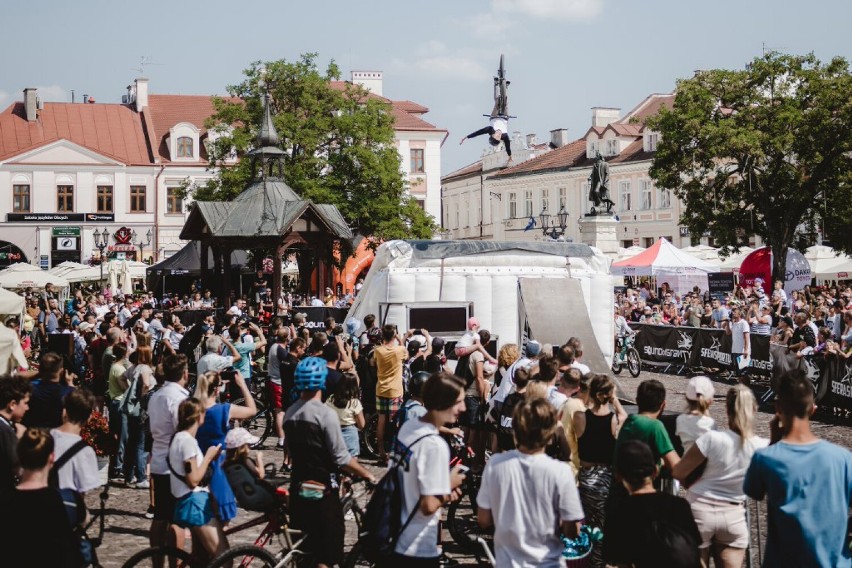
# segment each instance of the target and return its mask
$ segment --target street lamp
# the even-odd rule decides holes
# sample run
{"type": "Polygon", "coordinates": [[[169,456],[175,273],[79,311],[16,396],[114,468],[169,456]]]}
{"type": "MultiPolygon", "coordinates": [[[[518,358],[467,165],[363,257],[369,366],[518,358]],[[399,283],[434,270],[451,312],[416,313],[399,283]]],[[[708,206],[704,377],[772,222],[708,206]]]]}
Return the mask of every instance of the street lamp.
{"type": "Polygon", "coordinates": [[[96,229],[93,234],[95,247],[99,250],[100,256],[100,282],[101,290],[103,290],[103,276],[104,254],[104,250],[108,247],[109,233],[105,227],[102,233],[96,229]]]}
{"type": "Polygon", "coordinates": [[[152,236],[152,232],[150,227],[146,235],[146,240],[144,243],[139,239],[137,234],[135,230],[132,231],[131,236],[131,240],[132,244],[139,247],[139,256],[138,260],[142,261],[143,248],[151,243],[152,236]]]}
{"type": "Polygon", "coordinates": [[[563,203],[558,213],[555,216],[548,213],[545,205],[542,210],[539,217],[543,235],[548,236],[554,241],[563,236],[567,227],[567,221],[569,214],[566,210],[563,203]]]}

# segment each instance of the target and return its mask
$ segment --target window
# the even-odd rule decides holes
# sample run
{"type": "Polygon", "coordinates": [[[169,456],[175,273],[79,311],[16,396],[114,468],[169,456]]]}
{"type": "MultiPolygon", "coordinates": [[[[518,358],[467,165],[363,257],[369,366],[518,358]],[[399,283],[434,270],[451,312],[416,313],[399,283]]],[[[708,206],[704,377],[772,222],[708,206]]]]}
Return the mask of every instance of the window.
{"type": "Polygon", "coordinates": [[[549,189],[543,189],[542,192],[541,203],[542,201],[542,209],[547,209],[550,213],[549,194],[549,189]]]}
{"type": "Polygon", "coordinates": [[[524,193],[524,216],[529,217],[533,216],[533,199],[531,190],[526,190],[524,193]]]}
{"type": "Polygon", "coordinates": [[[628,211],[632,209],[632,198],[630,185],[630,181],[623,181],[619,183],[620,199],[620,211],[628,211]]]}
{"type": "Polygon", "coordinates": [[[513,192],[509,192],[508,197],[508,218],[512,219],[517,218],[517,193],[513,192]]]}
{"type": "Polygon", "coordinates": [[[607,141],[607,155],[614,156],[618,154],[618,139],[611,139],[607,141]]]}
{"type": "Polygon", "coordinates": [[[667,189],[660,189],[658,193],[658,208],[666,209],[671,207],[671,190],[667,189]]]}
{"type": "Polygon", "coordinates": [[[655,238],[653,237],[645,237],[644,239],[643,237],[644,247],[647,248],[653,246],[655,242],[655,238]]]}
{"type": "Polygon", "coordinates": [[[30,186],[22,184],[13,186],[13,212],[22,213],[30,212],[30,186]]]}
{"type": "Polygon", "coordinates": [[[653,183],[649,180],[643,180],[641,183],[642,194],[641,209],[648,210],[652,208],[652,197],[653,183]]]}
{"type": "Polygon", "coordinates": [[[183,198],[181,194],[181,187],[167,187],[167,195],[166,214],[183,214],[183,198]]]}
{"type": "Polygon", "coordinates": [[[424,158],[424,149],[410,149],[410,173],[425,173],[424,158]]]}
{"type": "Polygon", "coordinates": [[[140,186],[130,186],[130,212],[137,213],[141,213],[146,211],[146,186],[140,186]]]}
{"type": "Polygon", "coordinates": [[[651,152],[656,151],[658,143],[659,137],[659,133],[652,132],[647,134],[647,151],[651,152]]]}
{"type": "Polygon", "coordinates": [[[97,188],[97,204],[96,211],[100,213],[109,213],[113,212],[113,186],[107,186],[99,185],[97,188]]]}
{"type": "Polygon", "coordinates": [[[74,187],[70,185],[59,185],[57,188],[57,212],[74,212],[74,187]]]}
{"type": "Polygon", "coordinates": [[[559,197],[559,204],[560,208],[563,206],[567,206],[567,188],[565,187],[561,187],[558,189],[559,197]]]}
{"type": "Polygon", "coordinates": [[[189,137],[179,137],[177,140],[177,158],[191,158],[194,156],[193,147],[193,139],[189,137]]]}

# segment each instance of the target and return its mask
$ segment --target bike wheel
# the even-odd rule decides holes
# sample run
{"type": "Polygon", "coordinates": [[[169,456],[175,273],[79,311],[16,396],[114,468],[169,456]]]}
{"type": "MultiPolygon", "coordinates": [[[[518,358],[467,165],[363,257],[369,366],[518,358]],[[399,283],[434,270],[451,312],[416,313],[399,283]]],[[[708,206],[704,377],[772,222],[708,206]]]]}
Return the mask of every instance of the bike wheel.
{"type": "Polygon", "coordinates": [[[641,363],[638,351],[634,348],[631,347],[627,353],[627,366],[631,376],[634,377],[638,377],[641,371],[641,363]]]}
{"type": "Polygon", "coordinates": [[[465,491],[459,500],[450,505],[446,520],[447,528],[454,541],[467,552],[478,556],[483,551],[478,541],[480,537],[488,542],[493,541],[493,531],[483,529],[479,526],[477,518],[478,508],[476,502],[476,496],[478,492],[478,485],[471,481],[467,483],[465,491]]]}
{"type": "MultiPolygon", "coordinates": [[[[373,414],[368,421],[363,431],[364,443],[368,451],[375,457],[379,457],[378,437],[377,432],[379,414],[373,414]]],[[[384,448],[386,454],[390,452],[395,434],[392,421],[388,420],[385,427],[384,438],[384,448]]]]}
{"type": "Polygon", "coordinates": [[[122,568],[166,568],[192,568],[193,566],[190,553],[183,550],[172,547],[151,547],[140,551],[129,558],[122,566],[122,568]]]}
{"type": "Polygon", "coordinates": [[[261,547],[251,544],[244,544],[231,547],[220,555],[213,559],[207,568],[275,568],[278,562],[272,553],[261,547]]]}
{"type": "Polygon", "coordinates": [[[612,372],[616,375],[620,374],[623,368],[623,363],[620,362],[619,355],[614,355],[613,362],[611,368],[612,372]]]}
{"type": "MultiPolygon", "coordinates": [[[[255,403],[257,409],[257,413],[249,419],[232,421],[231,428],[240,426],[246,429],[253,435],[258,437],[259,441],[255,447],[261,446],[271,433],[274,419],[271,412],[263,402],[256,400],[255,403]]],[[[245,399],[240,398],[233,401],[234,405],[245,405],[245,399]]]]}

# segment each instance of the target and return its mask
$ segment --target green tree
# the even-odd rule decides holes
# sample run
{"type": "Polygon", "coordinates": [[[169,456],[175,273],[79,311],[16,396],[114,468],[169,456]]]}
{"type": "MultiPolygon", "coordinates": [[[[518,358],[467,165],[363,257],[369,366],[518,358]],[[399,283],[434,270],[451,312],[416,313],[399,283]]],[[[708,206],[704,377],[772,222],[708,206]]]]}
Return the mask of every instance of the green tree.
{"type": "Polygon", "coordinates": [[[244,72],[245,80],[227,88],[232,98],[214,98],[216,112],[206,125],[221,134],[209,147],[210,165],[218,175],[205,185],[188,189],[196,200],[231,200],[247,186],[253,175],[251,160],[242,158],[254,146],[263,111],[263,95],[268,87],[272,102],[272,115],[284,152],[284,180],[300,195],[315,202],[336,205],[355,232],[369,237],[374,241],[407,238],[430,238],[435,228],[434,222],[406,191],[406,182],[401,172],[399,154],[394,143],[393,117],[389,103],[384,99],[370,95],[360,86],[346,83],[340,88],[333,87],[331,82],[340,80],[340,70],[332,61],[323,74],[317,69],[317,53],[303,54],[298,61],[253,62],[244,72]],[[240,159],[236,164],[228,160],[235,154],[240,159]]]}
{"type": "Polygon", "coordinates": [[[852,81],[847,60],[838,57],[824,64],[811,55],[795,56],[772,52],[754,60],[742,70],[706,70],[678,82],[673,108],[663,110],[647,124],[661,135],[650,174],[659,187],[672,189],[686,206],[680,221],[694,236],[709,231],[719,245],[736,250],[750,233],[759,235],[773,249],[773,279],[784,279],[788,246],[799,245],[821,225],[836,249],[852,252],[852,193],[850,189],[852,166],[852,81]]]}

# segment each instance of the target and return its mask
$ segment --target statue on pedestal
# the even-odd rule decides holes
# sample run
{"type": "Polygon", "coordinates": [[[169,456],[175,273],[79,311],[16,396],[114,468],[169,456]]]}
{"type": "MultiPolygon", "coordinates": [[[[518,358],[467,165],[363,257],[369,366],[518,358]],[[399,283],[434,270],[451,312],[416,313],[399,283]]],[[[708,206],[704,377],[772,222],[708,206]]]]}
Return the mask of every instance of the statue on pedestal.
{"type": "Polygon", "coordinates": [[[606,213],[610,214],[614,203],[609,196],[608,184],[609,182],[609,167],[599,152],[597,152],[595,162],[588,180],[590,185],[589,197],[589,201],[593,202],[593,206],[590,211],[590,215],[596,215],[602,213],[597,210],[602,204],[606,206],[606,213]]]}

